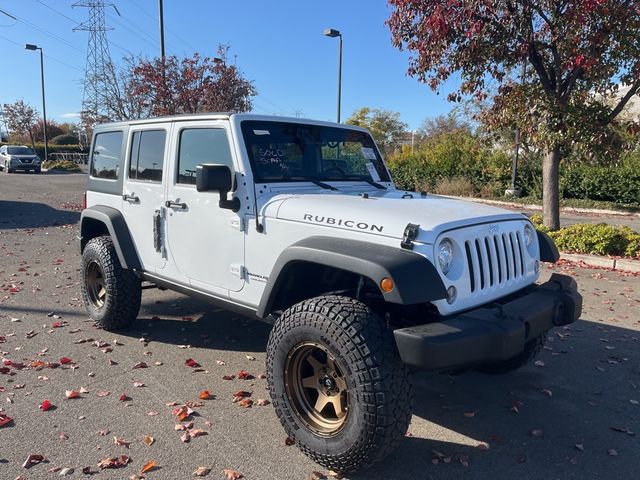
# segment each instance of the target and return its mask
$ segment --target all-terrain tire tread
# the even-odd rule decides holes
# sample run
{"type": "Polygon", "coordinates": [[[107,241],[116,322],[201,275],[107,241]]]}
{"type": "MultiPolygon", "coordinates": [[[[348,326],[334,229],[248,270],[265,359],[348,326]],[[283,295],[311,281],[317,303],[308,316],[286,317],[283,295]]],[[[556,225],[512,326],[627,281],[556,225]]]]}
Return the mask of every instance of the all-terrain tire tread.
{"type": "Polygon", "coordinates": [[[291,307],[283,313],[272,330],[267,347],[267,371],[272,372],[275,351],[280,340],[290,330],[303,326],[309,326],[321,329],[337,343],[348,348],[349,367],[357,378],[357,397],[365,413],[365,427],[358,441],[345,452],[339,455],[327,455],[313,450],[296,438],[295,423],[291,416],[296,415],[285,406],[280,388],[274,384],[272,375],[268,375],[268,384],[274,408],[289,437],[293,439],[300,450],[320,465],[337,472],[346,473],[366,468],[380,460],[396,447],[405,435],[410,421],[413,397],[407,367],[401,362],[392,333],[384,324],[383,320],[363,303],[352,298],[334,295],[328,295],[305,300],[291,307]]]}
{"type": "Polygon", "coordinates": [[[120,263],[111,236],[100,236],[92,239],[87,243],[83,251],[82,274],[86,271],[87,257],[94,255],[101,264],[105,281],[107,296],[104,307],[104,314],[99,317],[93,316],[84,280],[82,282],[82,289],[83,299],[88,312],[98,326],[107,330],[115,330],[127,328],[135,321],[139,312],[141,301],[141,281],[133,271],[123,268],[120,263]]]}

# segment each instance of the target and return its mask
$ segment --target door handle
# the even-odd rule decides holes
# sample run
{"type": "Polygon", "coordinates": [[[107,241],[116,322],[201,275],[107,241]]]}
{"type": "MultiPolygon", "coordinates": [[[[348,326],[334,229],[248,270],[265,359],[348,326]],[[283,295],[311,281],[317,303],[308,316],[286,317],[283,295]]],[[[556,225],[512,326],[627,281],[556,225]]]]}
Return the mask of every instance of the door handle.
{"type": "Polygon", "coordinates": [[[181,203],[169,200],[168,199],[165,203],[165,207],[168,208],[187,209],[187,204],[185,203],[181,203]]]}
{"type": "Polygon", "coordinates": [[[133,203],[139,203],[140,201],[139,197],[134,194],[123,194],[122,197],[123,200],[132,202],[133,203]]]}

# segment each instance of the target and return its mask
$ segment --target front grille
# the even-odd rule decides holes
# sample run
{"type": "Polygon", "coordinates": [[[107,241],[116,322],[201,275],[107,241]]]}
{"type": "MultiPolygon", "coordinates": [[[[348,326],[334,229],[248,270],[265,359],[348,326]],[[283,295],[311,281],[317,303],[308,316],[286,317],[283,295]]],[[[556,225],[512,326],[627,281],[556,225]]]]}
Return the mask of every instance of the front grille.
{"type": "Polygon", "coordinates": [[[23,163],[27,163],[28,164],[32,163],[33,159],[21,159],[22,164],[23,163]]]}
{"type": "Polygon", "coordinates": [[[471,292],[480,291],[510,282],[524,276],[525,272],[522,237],[520,231],[513,231],[466,240],[464,244],[468,266],[471,292]]]}

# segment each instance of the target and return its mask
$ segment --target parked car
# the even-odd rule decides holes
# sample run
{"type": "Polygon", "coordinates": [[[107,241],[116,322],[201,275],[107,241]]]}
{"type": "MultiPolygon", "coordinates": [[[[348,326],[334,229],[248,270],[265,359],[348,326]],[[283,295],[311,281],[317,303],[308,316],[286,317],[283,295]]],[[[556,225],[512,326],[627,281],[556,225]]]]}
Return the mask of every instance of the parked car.
{"type": "Polygon", "coordinates": [[[20,170],[25,171],[33,171],[36,173],[41,173],[41,160],[33,150],[26,146],[9,145],[0,146],[0,169],[8,173],[12,173],[20,170]]]}
{"type": "Polygon", "coordinates": [[[82,292],[88,313],[100,328],[123,329],[136,320],[141,303],[142,283],[208,300],[236,312],[274,323],[267,345],[266,373],[271,400],[286,433],[304,453],[328,469],[345,473],[367,467],[389,454],[406,433],[411,416],[410,368],[446,372],[478,369],[493,374],[510,372],[528,363],[541,349],[550,329],[574,322],[581,315],[582,301],[574,278],[558,274],[538,285],[541,261],[554,262],[560,258],[551,238],[536,230],[525,215],[495,207],[397,189],[369,131],[354,126],[315,121],[244,114],[195,114],[107,124],[96,127],[91,148],[87,189],[80,229],[82,292]]]}

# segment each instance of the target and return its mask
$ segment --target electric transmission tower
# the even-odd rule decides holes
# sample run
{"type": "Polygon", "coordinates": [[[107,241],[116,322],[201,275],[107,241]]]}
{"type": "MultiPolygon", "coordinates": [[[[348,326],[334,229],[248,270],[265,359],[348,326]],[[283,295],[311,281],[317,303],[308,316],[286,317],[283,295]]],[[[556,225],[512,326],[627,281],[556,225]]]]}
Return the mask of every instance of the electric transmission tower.
{"type": "Polygon", "coordinates": [[[81,23],[72,30],[77,31],[88,31],[89,35],[86,61],[82,110],[82,123],[87,126],[110,119],[105,104],[105,100],[115,84],[116,80],[115,71],[111,59],[106,31],[113,30],[105,24],[105,8],[112,7],[120,15],[115,5],[108,3],[103,0],[81,0],[75,2],[71,7],[85,7],[89,9],[89,20],[81,23]]]}

